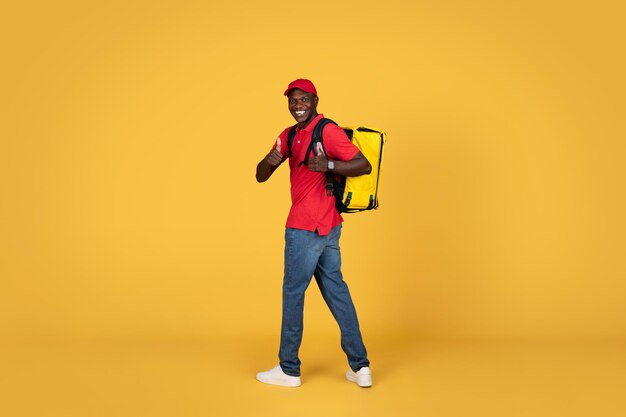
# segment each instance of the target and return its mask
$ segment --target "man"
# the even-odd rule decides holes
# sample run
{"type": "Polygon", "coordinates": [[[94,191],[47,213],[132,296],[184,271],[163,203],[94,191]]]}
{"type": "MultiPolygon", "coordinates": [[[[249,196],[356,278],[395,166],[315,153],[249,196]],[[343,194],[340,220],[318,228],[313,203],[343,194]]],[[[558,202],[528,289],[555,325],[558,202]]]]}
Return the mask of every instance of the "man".
{"type": "Polygon", "coordinates": [[[318,98],[316,88],[310,80],[299,79],[292,82],[284,93],[288,98],[288,109],[298,124],[290,155],[288,147],[289,127],[280,134],[271,150],[257,165],[256,178],[258,182],[265,182],[281,163],[289,158],[292,205],[286,224],[281,339],[279,353],[280,364],[269,371],[257,373],[256,378],[262,382],[275,385],[294,387],[301,385],[298,353],[302,338],[304,297],[305,291],[314,275],[324,299],[339,325],[341,332],[341,345],[347,356],[350,367],[346,374],[347,379],[363,387],[371,387],[372,381],[366,349],[363,343],[356,312],[347,285],[342,278],[339,242],[342,218],[335,207],[335,197],[327,195],[325,187],[325,175],[328,171],[345,176],[359,176],[371,173],[371,165],[355,145],[351,143],[342,129],[332,123],[324,127],[323,134],[323,151],[321,145],[309,156],[308,164],[302,164],[311,144],[313,129],[323,116],[317,113],[318,98]]]}

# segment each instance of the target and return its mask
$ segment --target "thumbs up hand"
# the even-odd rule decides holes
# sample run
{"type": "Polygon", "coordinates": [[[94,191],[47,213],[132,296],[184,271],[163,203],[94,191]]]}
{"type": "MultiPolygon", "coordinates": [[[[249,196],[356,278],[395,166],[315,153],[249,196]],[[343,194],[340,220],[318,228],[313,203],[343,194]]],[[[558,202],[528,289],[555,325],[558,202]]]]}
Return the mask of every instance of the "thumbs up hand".
{"type": "Polygon", "coordinates": [[[315,156],[311,156],[308,161],[308,166],[311,171],[318,172],[326,172],[328,169],[328,161],[323,150],[321,143],[317,143],[316,148],[316,152],[315,156]]]}
{"type": "Polygon", "coordinates": [[[279,136],[276,141],[276,145],[268,154],[265,159],[270,166],[275,167],[281,164],[283,160],[283,156],[281,152],[281,140],[279,136]]]}

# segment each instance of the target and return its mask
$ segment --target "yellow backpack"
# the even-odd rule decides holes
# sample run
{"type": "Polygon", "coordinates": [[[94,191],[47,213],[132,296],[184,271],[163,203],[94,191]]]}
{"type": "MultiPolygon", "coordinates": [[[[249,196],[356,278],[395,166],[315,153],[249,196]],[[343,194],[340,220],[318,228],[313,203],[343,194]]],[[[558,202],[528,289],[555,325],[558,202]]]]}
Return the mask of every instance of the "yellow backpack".
{"type": "MultiPolygon", "coordinates": [[[[378,195],[384,144],[386,140],[386,134],[380,130],[366,127],[342,127],[348,138],[352,141],[371,164],[372,169],[370,174],[354,177],[339,176],[329,172],[326,176],[326,188],[328,195],[335,195],[337,210],[341,213],[351,213],[379,208],[378,195]]],[[[322,130],[329,123],[337,124],[333,121],[323,117],[317,124],[313,132],[311,144],[304,160],[299,164],[307,164],[310,152],[315,153],[317,148],[316,143],[321,143],[323,148],[322,130]]],[[[288,141],[289,156],[291,156],[291,150],[296,131],[296,125],[289,130],[288,141]]]]}

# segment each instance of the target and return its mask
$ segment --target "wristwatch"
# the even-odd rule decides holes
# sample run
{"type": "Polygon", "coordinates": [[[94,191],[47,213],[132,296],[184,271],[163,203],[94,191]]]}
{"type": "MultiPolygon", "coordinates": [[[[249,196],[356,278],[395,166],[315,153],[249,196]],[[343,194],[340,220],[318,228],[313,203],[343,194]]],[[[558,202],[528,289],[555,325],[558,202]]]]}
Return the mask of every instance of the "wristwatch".
{"type": "Polygon", "coordinates": [[[333,171],[334,169],[334,161],[328,160],[327,163],[327,168],[329,171],[333,171]]]}

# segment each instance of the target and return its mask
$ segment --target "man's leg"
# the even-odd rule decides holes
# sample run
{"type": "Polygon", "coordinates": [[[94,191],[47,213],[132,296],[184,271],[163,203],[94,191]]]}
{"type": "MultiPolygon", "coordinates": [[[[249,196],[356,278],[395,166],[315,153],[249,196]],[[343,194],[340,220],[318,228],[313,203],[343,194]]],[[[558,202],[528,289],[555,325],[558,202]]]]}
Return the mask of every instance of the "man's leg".
{"type": "Polygon", "coordinates": [[[341,345],[348,358],[349,365],[355,373],[361,368],[369,366],[366,349],[363,342],[356,312],[348,287],[343,278],[341,271],[341,258],[339,244],[339,240],[341,232],[341,225],[332,230],[327,243],[319,259],[315,273],[315,277],[323,297],[337,322],[341,331],[341,345]]]}
{"type": "Polygon", "coordinates": [[[300,376],[300,363],[298,352],[302,341],[303,325],[303,313],[305,292],[310,282],[316,267],[318,259],[324,248],[325,237],[320,237],[317,233],[302,230],[287,228],[285,234],[285,262],[283,288],[283,300],[281,335],[279,354],[280,365],[284,373],[291,376],[300,376]]]}

